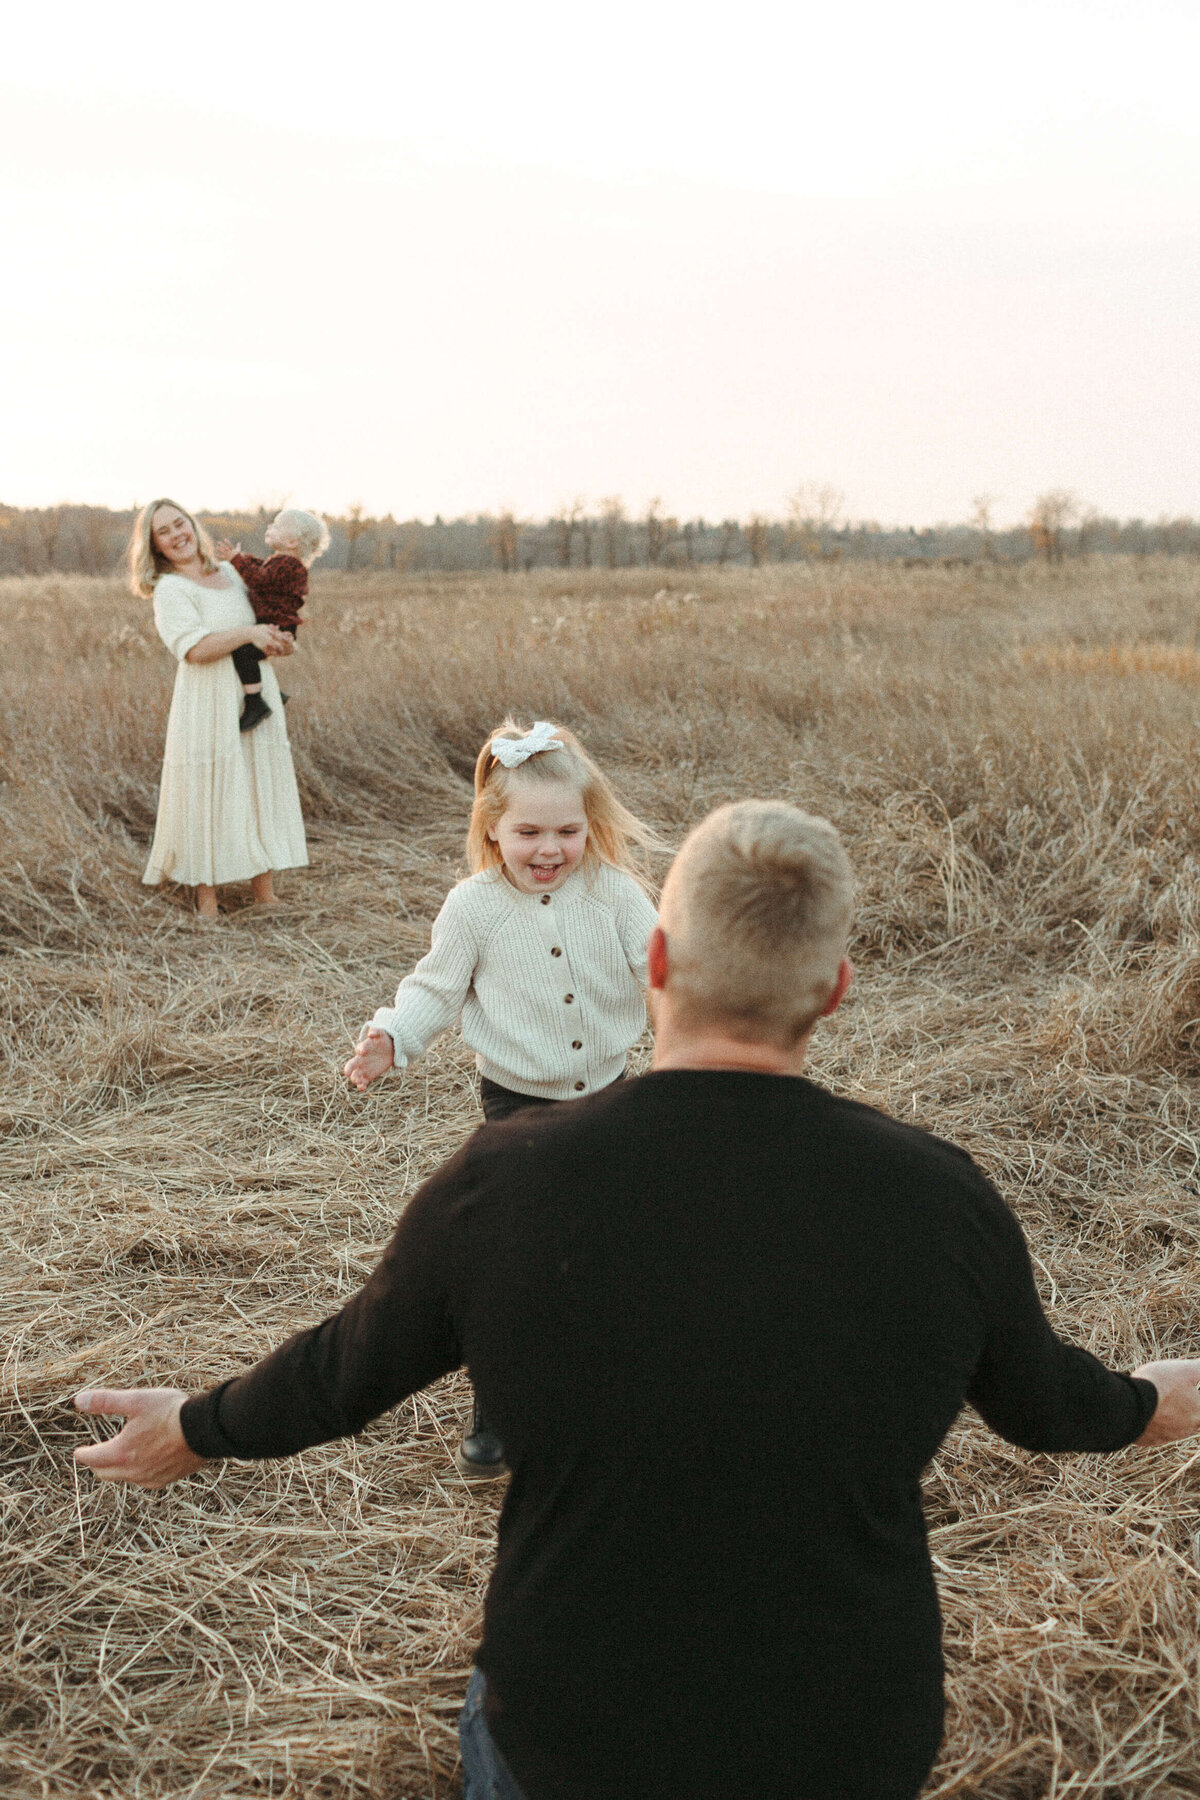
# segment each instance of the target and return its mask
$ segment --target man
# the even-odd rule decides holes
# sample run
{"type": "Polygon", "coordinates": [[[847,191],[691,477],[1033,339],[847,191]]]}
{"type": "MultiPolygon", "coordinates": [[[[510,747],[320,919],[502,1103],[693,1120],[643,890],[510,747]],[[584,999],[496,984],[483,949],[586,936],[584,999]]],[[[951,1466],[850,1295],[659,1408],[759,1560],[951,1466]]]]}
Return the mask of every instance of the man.
{"type": "Polygon", "coordinates": [[[783,804],[750,802],[720,809],[691,834],[670,873],[649,951],[657,1045],[653,1074],[589,1099],[485,1128],[418,1192],[372,1279],[340,1313],[210,1394],[102,1392],[78,1396],[80,1410],[125,1415],[118,1437],[75,1453],[100,1476],[159,1487],[216,1456],[275,1457],[348,1432],[464,1361],[513,1466],[477,1662],[461,1724],[467,1795],[536,1800],[912,1800],[935,1757],[943,1718],[939,1620],[918,1481],[966,1397],[1004,1435],[1035,1450],[1098,1450],[1169,1441],[1200,1429],[1200,1361],[1154,1363],[1126,1377],[1058,1340],[1043,1317],[1019,1225],[965,1152],[812,1085],[801,1073],[811,1030],[846,994],[852,876],[834,829],[783,804]]]}

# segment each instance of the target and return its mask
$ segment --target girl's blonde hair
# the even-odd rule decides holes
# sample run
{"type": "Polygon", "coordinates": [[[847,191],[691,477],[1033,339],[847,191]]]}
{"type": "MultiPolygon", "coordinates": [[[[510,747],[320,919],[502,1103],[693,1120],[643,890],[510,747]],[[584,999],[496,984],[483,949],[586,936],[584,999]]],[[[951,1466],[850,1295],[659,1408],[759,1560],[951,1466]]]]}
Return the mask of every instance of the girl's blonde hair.
{"type": "Polygon", "coordinates": [[[187,519],[195,532],[200,558],[206,573],[214,573],[218,566],[213,543],[207,532],[187,510],[168,497],[159,497],[143,507],[136,520],[127,550],[129,579],[132,592],[143,599],[151,597],[158,579],[164,574],[172,571],[173,564],[157,549],[153,539],[153,517],[161,507],[172,507],[187,519]]]}
{"type": "Polygon", "coordinates": [[[620,802],[609,782],[572,732],[556,723],[552,732],[564,748],[538,752],[514,769],[506,769],[491,749],[494,738],[523,738],[527,732],[509,716],[491,734],[478,755],[474,779],[475,795],[466,842],[467,861],[473,873],[502,868],[503,860],[499,845],[488,835],[508,808],[513,780],[562,783],[579,789],[589,824],[583,860],[584,866],[605,863],[629,873],[645,887],[644,859],[647,852],[669,852],[670,846],[620,802]]]}

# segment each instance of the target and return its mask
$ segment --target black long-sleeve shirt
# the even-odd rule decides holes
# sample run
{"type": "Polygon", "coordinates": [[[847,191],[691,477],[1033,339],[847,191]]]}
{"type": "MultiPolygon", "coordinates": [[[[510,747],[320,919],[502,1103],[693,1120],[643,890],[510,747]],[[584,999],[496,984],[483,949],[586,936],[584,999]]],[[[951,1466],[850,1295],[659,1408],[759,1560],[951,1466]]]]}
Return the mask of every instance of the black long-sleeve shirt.
{"type": "Polygon", "coordinates": [[[191,1449],[204,1456],[274,1457],[347,1433],[464,1361],[512,1466],[478,1660],[488,1679],[488,1724],[529,1800],[810,1800],[910,1800],[937,1752],[942,1719],[940,1628],[918,1482],[965,1398],[1006,1438],[1041,1451],[1118,1449],[1142,1433],[1157,1403],[1153,1384],[1116,1374],[1052,1333],[1038,1299],[1021,1230],[1005,1204],[963,1151],[801,1079],[740,1072],[658,1072],[571,1105],[538,1109],[479,1132],[412,1200],[376,1272],[336,1317],[293,1338],[245,1375],[185,1404],[181,1421],[191,1449]]]}

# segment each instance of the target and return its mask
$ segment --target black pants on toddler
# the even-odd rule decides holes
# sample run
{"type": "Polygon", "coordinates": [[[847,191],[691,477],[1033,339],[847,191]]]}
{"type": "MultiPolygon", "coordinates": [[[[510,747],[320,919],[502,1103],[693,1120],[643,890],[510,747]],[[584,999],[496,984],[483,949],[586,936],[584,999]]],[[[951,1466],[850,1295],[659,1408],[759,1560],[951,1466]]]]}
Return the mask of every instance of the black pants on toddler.
{"type": "MultiPolygon", "coordinates": [[[[233,664],[243,687],[252,686],[261,682],[261,670],[262,654],[251,642],[240,646],[231,653],[233,664]]],[[[296,626],[282,625],[277,628],[286,632],[294,638],[296,634],[296,626]]]]}

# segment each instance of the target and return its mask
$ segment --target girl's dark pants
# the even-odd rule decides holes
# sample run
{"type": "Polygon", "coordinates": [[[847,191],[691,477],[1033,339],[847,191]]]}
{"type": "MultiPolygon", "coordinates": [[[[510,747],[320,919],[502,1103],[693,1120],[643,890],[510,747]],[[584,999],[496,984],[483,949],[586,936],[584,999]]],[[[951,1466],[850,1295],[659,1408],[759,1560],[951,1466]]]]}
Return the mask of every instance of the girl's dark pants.
{"type": "Polygon", "coordinates": [[[563,1103],[554,1100],[531,1096],[511,1090],[489,1078],[480,1076],[480,1103],[487,1123],[504,1121],[523,1108],[549,1106],[563,1103]]]}
{"type": "MultiPolygon", "coordinates": [[[[480,1076],[480,1100],[486,1123],[499,1122],[507,1119],[523,1108],[552,1106],[572,1103],[524,1094],[510,1089],[486,1077],[480,1076]]],[[[622,1082],[626,1077],[623,1073],[615,1079],[622,1082]]]]}

